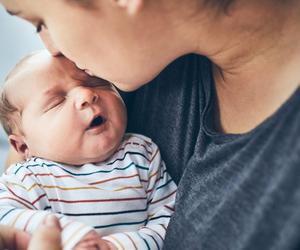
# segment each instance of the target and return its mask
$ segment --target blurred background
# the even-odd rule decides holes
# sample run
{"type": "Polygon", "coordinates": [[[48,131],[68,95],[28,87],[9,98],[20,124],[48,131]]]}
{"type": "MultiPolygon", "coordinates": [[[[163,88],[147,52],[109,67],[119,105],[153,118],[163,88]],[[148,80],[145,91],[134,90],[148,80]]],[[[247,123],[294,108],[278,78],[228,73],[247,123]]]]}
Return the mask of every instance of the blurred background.
{"type": "MultiPolygon", "coordinates": [[[[0,6],[0,72],[0,83],[2,84],[7,74],[10,70],[19,60],[30,52],[44,47],[38,35],[36,34],[35,29],[32,25],[16,17],[13,17],[8,14],[2,6],[0,6]]],[[[0,135],[0,173],[2,173],[7,152],[8,146],[6,136],[1,126],[0,135]]]]}

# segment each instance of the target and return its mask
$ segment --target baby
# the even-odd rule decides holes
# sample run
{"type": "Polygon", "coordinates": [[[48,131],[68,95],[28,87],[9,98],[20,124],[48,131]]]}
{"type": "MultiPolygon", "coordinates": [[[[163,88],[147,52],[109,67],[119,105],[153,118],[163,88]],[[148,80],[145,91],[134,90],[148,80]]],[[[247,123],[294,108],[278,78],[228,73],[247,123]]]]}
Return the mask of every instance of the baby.
{"type": "Polygon", "coordinates": [[[35,53],[22,60],[8,76],[3,88],[0,106],[0,117],[10,143],[26,161],[10,166],[0,180],[0,223],[16,227],[30,233],[34,232],[50,213],[58,216],[62,227],[62,243],[64,249],[161,249],[169,220],[174,210],[176,186],[168,174],[157,147],[149,138],[135,134],[125,134],[126,122],[126,111],[124,103],[115,88],[107,81],[91,76],[76,68],[74,64],[63,57],[53,57],[44,51],[35,53]]]}

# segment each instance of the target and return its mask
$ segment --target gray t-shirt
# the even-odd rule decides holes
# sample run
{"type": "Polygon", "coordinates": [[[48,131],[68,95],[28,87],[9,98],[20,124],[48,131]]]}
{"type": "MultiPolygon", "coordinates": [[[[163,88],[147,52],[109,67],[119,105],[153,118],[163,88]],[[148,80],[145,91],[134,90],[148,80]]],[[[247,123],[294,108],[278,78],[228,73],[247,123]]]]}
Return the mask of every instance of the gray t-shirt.
{"type": "Polygon", "coordinates": [[[129,115],[128,131],[143,134],[152,138],[160,148],[169,172],[178,184],[176,211],[169,225],[164,249],[169,250],[201,249],[208,250],[229,249],[227,250],[244,249],[267,250],[300,249],[300,90],[299,88],[279,110],[250,132],[238,135],[222,134],[214,131],[212,124],[213,111],[212,107],[215,101],[215,94],[210,62],[206,58],[195,55],[188,55],[177,60],[170,65],[153,81],[135,92],[124,95],[128,107],[129,115]]]}

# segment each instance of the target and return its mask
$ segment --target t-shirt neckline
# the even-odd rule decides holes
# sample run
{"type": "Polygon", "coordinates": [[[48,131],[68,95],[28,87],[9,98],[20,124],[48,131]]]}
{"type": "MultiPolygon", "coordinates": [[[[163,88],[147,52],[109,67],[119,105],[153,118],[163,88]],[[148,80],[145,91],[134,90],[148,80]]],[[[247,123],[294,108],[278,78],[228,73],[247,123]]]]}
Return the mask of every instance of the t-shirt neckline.
{"type": "MultiPolygon", "coordinates": [[[[300,85],[297,88],[285,102],[274,112],[268,117],[255,127],[247,132],[243,133],[226,133],[220,132],[213,128],[214,126],[212,117],[213,115],[213,109],[215,101],[216,95],[213,77],[211,69],[210,76],[209,86],[205,86],[205,90],[207,99],[206,106],[204,110],[203,119],[203,128],[205,133],[210,137],[220,142],[225,142],[234,140],[238,138],[251,136],[251,135],[264,128],[269,126],[270,124],[274,122],[292,106],[293,106],[293,103],[300,102],[300,85]]],[[[210,68],[212,69],[212,63],[210,68]]]]}

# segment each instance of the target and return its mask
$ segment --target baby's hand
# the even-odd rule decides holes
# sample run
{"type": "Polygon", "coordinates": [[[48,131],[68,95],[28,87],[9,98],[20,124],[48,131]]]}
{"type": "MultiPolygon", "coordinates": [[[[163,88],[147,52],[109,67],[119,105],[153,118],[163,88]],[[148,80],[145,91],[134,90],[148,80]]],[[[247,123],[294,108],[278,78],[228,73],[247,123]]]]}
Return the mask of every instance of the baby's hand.
{"type": "Polygon", "coordinates": [[[91,231],[85,235],[75,246],[73,249],[74,250],[117,250],[117,248],[111,243],[107,241],[102,239],[96,232],[97,231],[91,231]]]}

